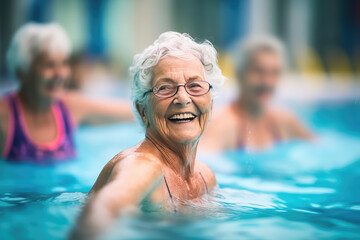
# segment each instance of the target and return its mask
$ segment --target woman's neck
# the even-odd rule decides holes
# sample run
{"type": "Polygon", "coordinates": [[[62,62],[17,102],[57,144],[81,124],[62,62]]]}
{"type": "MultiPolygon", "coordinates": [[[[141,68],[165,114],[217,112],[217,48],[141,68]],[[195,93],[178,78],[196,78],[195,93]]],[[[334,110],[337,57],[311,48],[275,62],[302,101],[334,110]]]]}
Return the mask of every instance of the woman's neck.
{"type": "Polygon", "coordinates": [[[265,110],[263,107],[252,104],[245,98],[239,98],[235,103],[237,108],[244,113],[245,113],[246,116],[251,119],[254,120],[260,119],[263,115],[265,111],[265,110]]]}
{"type": "Polygon", "coordinates": [[[51,110],[52,101],[49,99],[43,98],[37,94],[32,94],[32,93],[21,88],[18,93],[18,96],[26,112],[30,112],[34,114],[39,114],[47,112],[51,110]]]}
{"type": "Polygon", "coordinates": [[[160,156],[159,156],[163,164],[167,167],[171,169],[176,173],[180,174],[186,180],[190,178],[194,172],[194,167],[198,142],[197,140],[190,143],[175,143],[170,140],[160,136],[160,134],[154,134],[150,129],[146,133],[146,137],[145,141],[152,145],[156,149],[160,156]]]}

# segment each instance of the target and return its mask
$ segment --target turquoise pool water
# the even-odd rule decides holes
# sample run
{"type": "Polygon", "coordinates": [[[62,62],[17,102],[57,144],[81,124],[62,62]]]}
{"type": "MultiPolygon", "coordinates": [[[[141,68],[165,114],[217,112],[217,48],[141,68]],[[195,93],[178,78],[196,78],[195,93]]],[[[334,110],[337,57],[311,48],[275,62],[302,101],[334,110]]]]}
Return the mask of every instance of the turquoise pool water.
{"type": "MultiPolygon", "coordinates": [[[[193,215],[176,215],[164,213],[141,213],[119,219],[115,229],[107,235],[108,239],[274,239],[360,239],[360,104],[356,102],[342,102],[299,107],[294,106],[304,121],[308,123],[317,133],[319,137],[316,143],[293,142],[282,144],[271,150],[259,153],[236,151],[216,156],[199,156],[199,160],[206,162],[215,172],[219,187],[216,192],[214,201],[208,202],[204,208],[192,206],[193,215]]],[[[88,192],[105,163],[118,152],[135,144],[143,138],[142,129],[136,124],[119,124],[119,125],[100,127],[81,127],[77,133],[78,157],[75,161],[65,163],[55,166],[40,166],[12,164],[0,160],[0,239],[65,239],[85,200],[85,193],[88,192]]]]}

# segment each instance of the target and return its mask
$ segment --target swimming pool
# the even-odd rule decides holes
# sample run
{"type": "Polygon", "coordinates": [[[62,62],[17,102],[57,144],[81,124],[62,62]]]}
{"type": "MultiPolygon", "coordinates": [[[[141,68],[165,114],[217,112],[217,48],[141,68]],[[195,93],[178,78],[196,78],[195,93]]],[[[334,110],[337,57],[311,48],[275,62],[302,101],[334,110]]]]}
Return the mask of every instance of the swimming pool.
{"type": "MultiPolygon", "coordinates": [[[[360,102],[344,102],[313,104],[309,106],[293,106],[304,120],[317,132],[319,139],[313,144],[296,141],[280,145],[271,150],[258,153],[236,151],[217,156],[198,156],[199,160],[206,162],[215,172],[219,187],[216,191],[215,200],[205,208],[194,207],[192,215],[178,215],[155,212],[148,212],[122,218],[107,238],[112,239],[183,239],[187,238],[196,239],[360,239],[360,102]]],[[[78,148],[78,156],[76,160],[55,166],[38,166],[14,164],[0,161],[0,239],[64,239],[79,213],[85,197],[105,163],[118,152],[135,144],[143,138],[142,129],[136,124],[126,124],[98,127],[81,127],[76,136],[78,148]]]]}

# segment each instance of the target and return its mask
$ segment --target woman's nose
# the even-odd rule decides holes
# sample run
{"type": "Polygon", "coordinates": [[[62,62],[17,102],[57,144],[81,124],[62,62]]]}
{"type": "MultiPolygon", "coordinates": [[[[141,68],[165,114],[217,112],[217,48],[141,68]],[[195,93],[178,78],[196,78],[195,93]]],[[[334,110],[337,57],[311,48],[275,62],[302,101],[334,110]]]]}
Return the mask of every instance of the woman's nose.
{"type": "Polygon", "coordinates": [[[57,66],[55,70],[55,73],[57,77],[63,78],[67,78],[69,73],[69,71],[68,67],[64,66],[60,66],[62,65],[58,66],[57,66]]]}
{"type": "Polygon", "coordinates": [[[186,91],[184,86],[179,86],[173,102],[175,103],[173,104],[177,104],[186,105],[191,102],[191,100],[190,96],[186,91]]]}

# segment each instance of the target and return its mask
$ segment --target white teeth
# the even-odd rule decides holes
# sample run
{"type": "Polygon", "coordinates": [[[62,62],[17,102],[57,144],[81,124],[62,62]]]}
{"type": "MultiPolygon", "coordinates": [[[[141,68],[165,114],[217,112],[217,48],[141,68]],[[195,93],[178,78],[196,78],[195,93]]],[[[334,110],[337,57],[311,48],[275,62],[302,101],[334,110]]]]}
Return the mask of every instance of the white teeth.
{"type": "Polygon", "coordinates": [[[170,117],[169,119],[174,120],[180,120],[187,119],[191,119],[195,118],[193,114],[189,113],[182,113],[180,114],[176,114],[170,117]]]}

